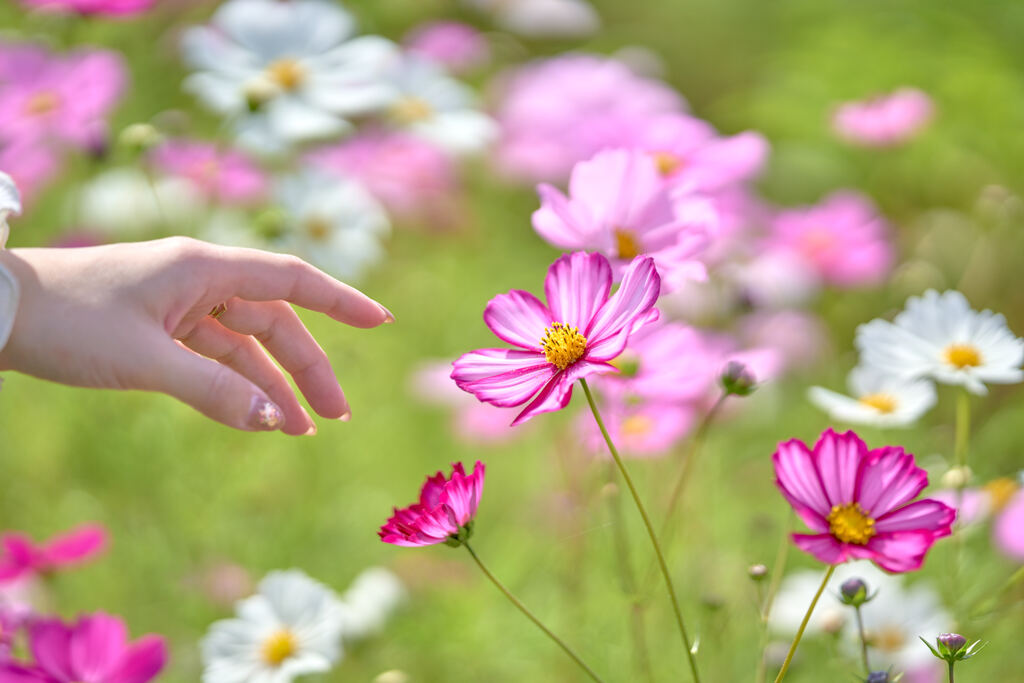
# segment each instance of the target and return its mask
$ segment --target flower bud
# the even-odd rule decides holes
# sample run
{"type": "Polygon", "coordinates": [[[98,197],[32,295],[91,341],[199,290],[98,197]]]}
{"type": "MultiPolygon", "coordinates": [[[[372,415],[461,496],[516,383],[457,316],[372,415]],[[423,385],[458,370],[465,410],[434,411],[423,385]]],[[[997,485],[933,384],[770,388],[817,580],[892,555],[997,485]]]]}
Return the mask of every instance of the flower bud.
{"type": "Polygon", "coordinates": [[[752,393],[756,388],[756,378],[746,365],[736,360],[727,363],[720,377],[721,384],[726,393],[730,395],[742,396],[746,396],[752,393]]]}
{"type": "Polygon", "coordinates": [[[762,564],[753,564],[748,569],[748,576],[757,583],[765,579],[768,573],[768,570],[766,566],[762,564]]]}
{"type": "Polygon", "coordinates": [[[124,128],[120,133],[118,137],[118,142],[124,147],[134,152],[141,152],[149,149],[162,141],[162,137],[158,130],[150,124],[146,123],[135,123],[124,128]]]}
{"type": "Polygon", "coordinates": [[[866,680],[866,683],[889,683],[890,679],[889,673],[886,671],[875,671],[870,673],[866,680]]]}
{"type": "Polygon", "coordinates": [[[845,581],[840,588],[840,599],[843,604],[858,607],[868,602],[871,598],[868,594],[868,588],[866,583],[858,577],[854,577],[845,581]]]}
{"type": "Polygon", "coordinates": [[[979,640],[968,645],[967,639],[963,635],[952,633],[942,633],[936,639],[937,647],[933,647],[927,640],[921,638],[922,642],[927,646],[934,656],[947,662],[951,663],[971,658],[979,652],[984,646],[979,640]]]}
{"type": "Polygon", "coordinates": [[[960,466],[949,469],[941,478],[941,483],[944,488],[962,488],[968,484],[972,476],[972,472],[970,468],[966,466],[960,466]]]}
{"type": "Polygon", "coordinates": [[[951,652],[955,653],[961,649],[966,645],[967,641],[965,637],[959,634],[951,633],[945,633],[939,635],[936,639],[940,647],[944,647],[951,652]]]}

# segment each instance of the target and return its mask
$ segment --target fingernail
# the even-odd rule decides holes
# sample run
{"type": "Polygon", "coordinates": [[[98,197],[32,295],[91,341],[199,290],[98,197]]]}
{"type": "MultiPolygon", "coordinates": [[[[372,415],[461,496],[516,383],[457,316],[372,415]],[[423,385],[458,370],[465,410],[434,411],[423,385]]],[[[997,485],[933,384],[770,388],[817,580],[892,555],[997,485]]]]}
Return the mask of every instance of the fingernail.
{"type": "Polygon", "coordinates": [[[351,410],[347,409],[337,420],[344,422],[349,422],[351,418],[351,410]]]}
{"type": "Polygon", "coordinates": [[[377,303],[378,306],[385,315],[384,323],[386,324],[395,322],[395,318],[393,314],[385,307],[379,303],[377,303]]]}
{"type": "Polygon", "coordinates": [[[247,423],[252,429],[262,431],[271,431],[279,429],[284,425],[285,420],[284,415],[280,408],[272,402],[260,396],[253,397],[252,406],[248,418],[247,423]]]}
{"type": "Polygon", "coordinates": [[[317,428],[315,424],[311,424],[311,425],[303,435],[315,435],[317,432],[317,428]]]}

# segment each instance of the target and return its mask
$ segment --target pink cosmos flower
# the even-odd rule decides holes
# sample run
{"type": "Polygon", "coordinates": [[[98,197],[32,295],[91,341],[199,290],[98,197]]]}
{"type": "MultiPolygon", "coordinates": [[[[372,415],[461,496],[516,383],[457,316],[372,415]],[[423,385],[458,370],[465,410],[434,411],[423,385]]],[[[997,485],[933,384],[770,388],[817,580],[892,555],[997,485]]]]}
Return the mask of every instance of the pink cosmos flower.
{"type": "Polygon", "coordinates": [[[780,444],[773,457],[777,486],[802,519],[816,534],[793,534],[795,545],[827,564],[837,564],[855,559],[870,559],[884,570],[897,573],[917,570],[922,566],[926,552],[938,538],[950,535],[956,511],[941,502],[929,499],[912,501],[929,484],[926,472],[915,465],[914,457],[895,445],[871,450],[852,430],[840,435],[829,429],[824,432],[812,450],[796,438],[780,444]]]}
{"type": "Polygon", "coordinates": [[[622,354],[631,334],[659,317],[655,306],[661,284],[652,258],[638,256],[626,269],[619,289],[611,297],[612,268],[603,255],[577,252],[559,257],[549,269],[545,281],[546,305],[528,292],[517,289],[493,298],[485,308],[484,319],[489,328],[501,339],[519,348],[491,348],[468,352],[455,361],[452,376],[458,386],[482,401],[504,407],[528,404],[511,424],[516,425],[538,414],[562,409],[570,402],[573,382],[591,375],[616,370],[607,362],[622,354]]]}
{"type": "Polygon", "coordinates": [[[449,204],[458,191],[459,183],[453,159],[436,146],[420,138],[398,132],[372,131],[356,135],[338,144],[320,148],[306,157],[313,164],[359,181],[391,211],[403,217],[421,216],[443,222],[452,210],[449,204]]]}
{"type": "Polygon", "coordinates": [[[995,522],[993,531],[995,543],[999,550],[1009,557],[1018,561],[1024,562],[1024,490],[1017,493],[1012,497],[995,522]]]}
{"type": "Polygon", "coordinates": [[[96,524],[85,524],[67,533],[56,536],[42,544],[36,544],[28,537],[19,533],[9,533],[0,538],[4,553],[0,557],[0,583],[5,583],[36,574],[52,572],[90,560],[105,551],[108,544],[108,534],[103,526],[96,524]]]}
{"type": "Polygon", "coordinates": [[[432,404],[448,406],[453,409],[452,427],[454,432],[465,441],[475,444],[496,444],[506,442],[521,435],[521,431],[512,429],[509,423],[514,417],[514,409],[499,407],[477,401],[470,395],[459,389],[451,378],[451,362],[439,362],[427,365],[419,369],[413,377],[412,388],[416,395],[424,401],[432,404]]]}
{"type": "Polygon", "coordinates": [[[646,151],[653,156],[662,175],[675,185],[704,192],[715,192],[751,179],[761,171],[767,158],[769,147],[763,136],[754,132],[746,132],[730,137],[721,137],[709,123],[686,114],[667,114],[652,117],[636,130],[632,146],[646,151]]]}
{"type": "Polygon", "coordinates": [[[762,311],[744,316],[740,323],[740,335],[743,342],[754,347],[771,349],[778,353],[779,364],[778,373],[792,367],[800,369],[810,367],[824,357],[829,346],[827,328],[820,319],[803,311],[784,310],[776,312],[762,311]]]}
{"type": "Polygon", "coordinates": [[[877,147],[893,146],[905,142],[921,130],[932,119],[934,107],[931,98],[925,93],[915,88],[901,88],[890,94],[862,101],[847,102],[837,108],[832,117],[832,127],[838,135],[850,142],[864,146],[877,147]]]}
{"type": "Polygon", "coordinates": [[[816,270],[823,281],[839,287],[854,287],[877,284],[884,280],[892,267],[895,257],[888,226],[868,198],[853,192],[836,192],[817,205],[782,211],[772,220],[771,235],[767,249],[781,249],[801,257],[816,270]]]}
{"type": "Polygon", "coordinates": [[[240,152],[230,149],[220,149],[215,144],[189,140],[169,140],[150,151],[149,159],[153,166],[164,174],[186,178],[201,192],[212,198],[228,204],[245,204],[259,201],[266,195],[268,184],[267,178],[257,164],[240,152]]]}
{"type": "Polygon", "coordinates": [[[142,13],[148,10],[155,4],[156,0],[20,0],[26,8],[73,13],[83,15],[96,15],[116,17],[125,17],[142,13]]]}
{"type": "MultiPolygon", "coordinates": [[[[694,423],[694,411],[691,407],[670,403],[635,403],[613,399],[605,402],[602,408],[605,424],[613,441],[623,453],[634,457],[651,458],[665,455],[688,434],[694,423]]],[[[591,415],[580,415],[579,426],[587,447],[596,454],[607,456],[608,450],[603,437],[591,415]]]]}
{"type": "Polygon", "coordinates": [[[56,177],[60,170],[60,159],[56,152],[41,142],[32,140],[20,140],[7,143],[0,141],[0,169],[10,175],[18,186],[24,204],[30,204],[37,195],[56,177]]]}
{"type": "Polygon", "coordinates": [[[103,613],[81,617],[74,625],[67,625],[57,620],[39,620],[29,626],[29,646],[34,662],[30,664],[13,661],[0,662],[0,683],[146,683],[156,677],[165,665],[167,657],[166,645],[162,637],[150,635],[129,643],[126,627],[120,619],[103,613]]]}
{"type": "Polygon", "coordinates": [[[543,205],[533,214],[533,228],[548,242],[562,249],[595,249],[611,259],[617,274],[638,255],[648,255],[653,258],[666,290],[676,289],[687,281],[706,277],[706,267],[697,258],[709,244],[717,226],[717,217],[710,202],[694,195],[687,202],[673,201],[653,157],[640,151],[607,150],[573,168],[567,197],[553,186],[542,184],[537,188],[543,205]]]}
{"type": "Polygon", "coordinates": [[[526,180],[560,181],[567,177],[573,166],[604,149],[630,147],[636,130],[644,127],[650,118],[660,114],[682,112],[685,108],[685,101],[665,84],[638,76],[622,63],[613,59],[583,54],[573,54],[535,62],[520,68],[505,79],[496,114],[503,133],[497,160],[500,168],[513,177],[526,180]]]}
{"type": "Polygon", "coordinates": [[[409,547],[432,545],[452,540],[464,540],[470,531],[465,529],[471,522],[476,513],[482,493],[486,466],[478,460],[471,475],[466,475],[462,463],[454,463],[451,475],[447,479],[440,470],[432,477],[428,477],[421,490],[419,501],[403,509],[394,509],[393,515],[379,531],[379,535],[385,543],[409,547]]]}
{"type": "Polygon", "coordinates": [[[421,25],[413,29],[405,40],[406,49],[411,53],[431,60],[442,65],[453,73],[463,73],[485,64],[490,56],[489,46],[483,35],[475,28],[467,24],[455,21],[433,21],[421,25]]]}
{"type": "Polygon", "coordinates": [[[959,527],[968,527],[983,521],[988,518],[992,510],[992,503],[990,495],[982,488],[966,488],[959,492],[955,489],[946,489],[935,491],[931,494],[932,498],[949,506],[957,511],[957,523],[959,527]]]}
{"type": "Polygon", "coordinates": [[[99,50],[80,50],[63,56],[49,55],[44,60],[36,49],[25,48],[0,52],[0,59],[15,59],[18,63],[0,69],[10,77],[0,84],[0,142],[27,141],[65,143],[86,150],[92,149],[106,137],[106,118],[119,99],[125,87],[127,76],[123,60],[117,53],[99,50]]]}

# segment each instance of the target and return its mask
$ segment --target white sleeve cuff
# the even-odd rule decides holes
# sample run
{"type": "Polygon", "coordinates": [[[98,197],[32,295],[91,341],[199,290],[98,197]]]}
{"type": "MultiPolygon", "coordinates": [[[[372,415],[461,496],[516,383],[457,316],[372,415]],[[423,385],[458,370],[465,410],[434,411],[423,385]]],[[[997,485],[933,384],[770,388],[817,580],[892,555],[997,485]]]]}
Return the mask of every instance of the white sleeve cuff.
{"type": "Polygon", "coordinates": [[[0,265],[0,351],[4,348],[12,330],[17,309],[19,294],[19,286],[14,277],[4,266],[0,265]]]}

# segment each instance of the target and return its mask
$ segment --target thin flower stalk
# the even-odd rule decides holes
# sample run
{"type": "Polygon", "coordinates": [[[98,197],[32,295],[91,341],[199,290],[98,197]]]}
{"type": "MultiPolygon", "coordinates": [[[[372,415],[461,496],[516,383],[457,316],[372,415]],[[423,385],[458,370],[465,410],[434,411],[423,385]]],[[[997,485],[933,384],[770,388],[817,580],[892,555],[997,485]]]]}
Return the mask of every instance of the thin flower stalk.
{"type": "Polygon", "coordinates": [[[787,672],[797,648],[800,642],[814,610],[828,582],[831,578],[837,565],[830,565],[817,592],[812,600],[796,634],[779,673],[775,679],[775,683],[781,683],[787,672]]]}

